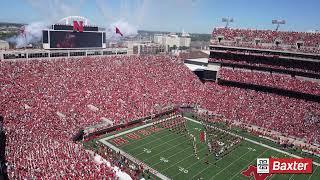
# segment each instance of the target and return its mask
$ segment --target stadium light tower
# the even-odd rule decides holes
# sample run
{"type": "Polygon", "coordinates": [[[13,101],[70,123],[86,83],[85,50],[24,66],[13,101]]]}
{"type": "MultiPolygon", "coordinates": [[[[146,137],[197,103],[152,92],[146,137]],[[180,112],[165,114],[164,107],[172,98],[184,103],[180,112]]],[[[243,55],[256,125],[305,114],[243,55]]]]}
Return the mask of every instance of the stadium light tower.
{"type": "Polygon", "coordinates": [[[278,30],[280,26],[280,24],[286,24],[286,21],[284,20],[272,20],[272,24],[276,24],[277,25],[275,31],[279,31],[278,30]]]}
{"type": "Polygon", "coordinates": [[[223,19],[222,17],[222,22],[226,22],[225,28],[228,28],[229,24],[229,23],[233,23],[234,21],[234,19],[233,18],[225,17],[223,19]]]}

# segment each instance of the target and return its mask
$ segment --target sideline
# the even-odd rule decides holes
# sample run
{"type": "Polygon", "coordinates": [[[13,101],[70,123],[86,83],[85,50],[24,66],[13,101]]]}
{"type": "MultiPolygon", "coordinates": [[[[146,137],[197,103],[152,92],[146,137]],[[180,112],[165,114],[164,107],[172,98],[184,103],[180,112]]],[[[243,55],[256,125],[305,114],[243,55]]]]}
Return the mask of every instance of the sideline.
{"type": "Polygon", "coordinates": [[[177,117],[182,117],[179,115],[177,116],[173,116],[169,118],[168,118],[158,121],[152,122],[154,123],[147,124],[133,128],[129,130],[125,131],[122,132],[114,135],[112,135],[102,139],[100,140],[108,140],[121,136],[125,134],[139,130],[144,128],[147,127],[151,126],[164,121],[176,118],[177,117]]]}
{"type": "Polygon", "coordinates": [[[139,165],[141,165],[145,168],[143,169],[149,169],[151,173],[164,180],[169,180],[171,179],[166,176],[160,173],[154,169],[150,167],[146,164],[139,160],[135,158],[129,154],[120,149],[116,147],[112,144],[103,139],[98,141],[100,141],[100,142],[109,147],[117,152],[120,152],[120,154],[131,160],[133,162],[139,165]]]}
{"type": "Polygon", "coordinates": [[[137,159],[132,156],[119,148],[108,142],[108,140],[121,136],[125,134],[139,130],[153,125],[158,123],[179,117],[181,115],[175,116],[158,121],[148,124],[143,125],[120,133],[118,134],[112,135],[102,139],[101,139],[97,141],[109,147],[114,150],[114,151],[119,152],[124,156],[137,164],[143,165],[144,169],[149,169],[151,173],[152,173],[161,179],[165,180],[169,180],[171,179],[160,173],[154,169],[148,166],[148,165],[137,159]]]}

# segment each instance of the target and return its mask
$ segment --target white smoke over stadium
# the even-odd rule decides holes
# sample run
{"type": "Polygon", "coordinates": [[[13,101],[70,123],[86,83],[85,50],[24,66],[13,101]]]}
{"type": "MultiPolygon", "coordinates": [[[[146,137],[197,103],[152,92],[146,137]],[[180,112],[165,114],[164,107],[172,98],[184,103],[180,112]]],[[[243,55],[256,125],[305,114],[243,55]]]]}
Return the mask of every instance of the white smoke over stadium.
{"type": "Polygon", "coordinates": [[[29,24],[24,26],[24,30],[22,28],[20,33],[16,36],[6,39],[11,43],[16,44],[16,48],[20,48],[25,47],[30,44],[35,43],[41,41],[42,35],[42,30],[46,28],[49,24],[53,24],[56,20],[66,16],[78,13],[80,8],[85,1],[81,0],[76,3],[72,3],[67,1],[61,0],[54,0],[50,1],[40,0],[28,0],[28,2],[35,11],[39,12],[44,19],[36,22],[32,22],[29,24]]]}
{"type": "Polygon", "coordinates": [[[20,30],[24,32],[22,32],[16,36],[9,38],[8,41],[17,45],[15,46],[18,48],[24,47],[32,43],[35,43],[41,41],[42,35],[42,31],[45,27],[46,29],[46,23],[42,22],[35,22],[28,25],[24,26],[24,30],[20,30]]]}
{"type": "Polygon", "coordinates": [[[124,37],[129,37],[137,35],[137,27],[133,25],[132,25],[125,21],[120,20],[118,21],[113,23],[108,26],[106,30],[106,39],[109,40],[120,40],[121,36],[122,35],[116,34],[115,28],[117,27],[120,30],[124,37]]]}
{"type": "MultiPolygon", "coordinates": [[[[43,18],[41,21],[33,22],[24,26],[19,34],[6,40],[16,45],[16,48],[20,48],[25,47],[31,44],[41,41],[42,35],[42,30],[46,28],[48,25],[53,24],[60,18],[75,14],[78,14],[81,7],[85,1],[83,0],[75,5],[67,1],[59,0],[54,0],[49,2],[41,0],[30,0],[28,1],[32,8],[41,14],[43,18]],[[49,7],[50,11],[47,11],[49,7]]],[[[124,37],[128,37],[137,35],[137,31],[138,27],[127,21],[128,17],[136,17],[137,21],[141,22],[143,18],[144,10],[143,10],[146,6],[145,1],[137,5],[142,8],[135,9],[133,14],[112,14],[112,10],[108,8],[108,5],[101,1],[97,1],[97,7],[100,11],[107,22],[103,25],[106,27],[106,38],[109,40],[120,40],[120,35],[115,33],[115,27],[119,28],[124,37]]],[[[130,5],[126,4],[129,2],[124,2],[121,9],[127,9],[130,5]]]]}
{"type": "MultiPolygon", "coordinates": [[[[121,1],[120,5],[121,6],[113,10],[108,2],[109,1],[96,0],[96,6],[104,18],[107,23],[102,23],[106,29],[106,40],[116,41],[121,39],[121,36],[115,32],[116,26],[120,30],[124,37],[131,37],[137,35],[138,29],[143,23],[145,16],[149,13],[150,9],[150,1],[145,0],[137,1],[121,1]]],[[[42,34],[42,30],[46,28],[47,25],[53,24],[62,17],[78,14],[85,1],[86,0],[82,0],[75,4],[69,1],[63,0],[54,0],[50,1],[36,0],[30,0],[26,1],[31,5],[32,8],[41,14],[44,19],[25,25],[23,32],[6,40],[11,43],[16,44],[16,47],[19,48],[25,47],[31,44],[41,41],[42,34]]],[[[193,5],[197,2],[193,1],[185,1],[177,0],[176,3],[181,4],[185,6],[191,4],[193,5]]]]}
{"type": "Polygon", "coordinates": [[[116,11],[110,7],[112,6],[106,1],[98,0],[96,0],[97,7],[100,12],[104,18],[105,21],[110,22],[106,24],[109,24],[106,29],[106,38],[109,40],[119,40],[121,36],[115,32],[115,30],[116,26],[120,30],[124,37],[128,37],[137,35],[138,28],[141,24],[144,18],[147,5],[148,1],[142,0],[144,1],[139,1],[135,3],[133,3],[129,1],[121,1],[121,4],[119,8],[118,7],[116,11]]]}

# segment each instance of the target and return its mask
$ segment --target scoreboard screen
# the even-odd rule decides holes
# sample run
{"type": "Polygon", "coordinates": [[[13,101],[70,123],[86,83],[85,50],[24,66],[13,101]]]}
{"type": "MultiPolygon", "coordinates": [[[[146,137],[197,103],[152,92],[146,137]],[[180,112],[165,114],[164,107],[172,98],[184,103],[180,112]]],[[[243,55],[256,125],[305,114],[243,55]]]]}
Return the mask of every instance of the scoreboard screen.
{"type": "Polygon", "coordinates": [[[59,49],[68,48],[66,49],[75,48],[102,48],[103,39],[103,33],[101,32],[83,32],[63,31],[51,31],[49,32],[50,40],[50,48],[55,48],[59,49]]]}

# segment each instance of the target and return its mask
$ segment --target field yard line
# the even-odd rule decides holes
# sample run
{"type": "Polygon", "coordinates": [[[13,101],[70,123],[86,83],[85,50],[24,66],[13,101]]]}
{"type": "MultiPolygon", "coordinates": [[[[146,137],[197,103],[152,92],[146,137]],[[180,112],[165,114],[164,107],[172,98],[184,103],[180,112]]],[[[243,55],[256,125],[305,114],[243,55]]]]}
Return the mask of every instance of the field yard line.
{"type": "MultiPolygon", "coordinates": [[[[120,144],[121,149],[122,148],[126,148],[125,147],[133,144],[137,142],[138,141],[133,141],[131,142],[130,142],[121,146],[120,144]]],[[[152,137],[155,135],[160,133],[164,131],[159,131],[157,132],[156,132],[148,136],[143,136],[145,137],[141,138],[142,141],[143,138],[152,137]]]]}
{"type": "MultiPolygon", "coordinates": [[[[251,161],[247,164],[246,165],[244,168],[243,168],[237,173],[228,180],[231,180],[232,179],[247,167],[248,167],[248,164],[249,165],[253,162],[257,160],[255,159],[251,161]]],[[[259,157],[269,150],[270,149],[267,149],[265,150],[256,157],[258,158],[259,157]]]]}
{"type": "MultiPolygon", "coordinates": [[[[210,165],[206,168],[204,170],[200,171],[200,173],[198,173],[192,177],[192,178],[199,174],[205,170],[209,168],[211,166],[215,164],[210,164],[212,165],[210,165]]],[[[223,158],[220,159],[215,162],[216,163],[223,159],[223,158]]],[[[226,156],[230,155],[230,156],[234,154],[229,153],[231,154],[227,154],[226,156]]],[[[217,167],[218,167],[219,166],[217,166],[217,167]]],[[[216,165],[215,165],[215,166],[216,166],[216,165]]]]}
{"type": "Polygon", "coordinates": [[[309,176],[308,180],[310,180],[312,176],[316,171],[319,167],[316,167],[312,174],[309,176]]]}
{"type": "MultiPolygon", "coordinates": [[[[140,146],[136,146],[135,148],[129,149],[132,150],[137,149],[144,145],[146,145],[154,142],[160,139],[164,138],[168,136],[170,136],[170,134],[168,134],[160,138],[156,138],[156,139],[144,144],[140,146]]],[[[121,148],[125,148],[126,144],[125,146],[121,146],[121,148]]],[[[130,144],[133,144],[134,142],[138,142],[139,141],[135,141],[132,143],[130,144]]],[[[153,133],[155,134],[151,135],[152,136],[158,133],[153,133]]],[[[142,140],[144,139],[139,139],[142,140]]],[[[150,137],[149,135],[148,137],[150,137]]],[[[127,145],[129,145],[128,143],[127,145]]]]}
{"type": "Polygon", "coordinates": [[[162,174],[156,170],[152,168],[138,159],[135,158],[129,154],[122,150],[110,143],[106,140],[102,140],[104,139],[98,141],[102,142],[101,143],[106,145],[117,152],[119,152],[128,159],[129,159],[135,163],[138,164],[142,165],[144,168],[145,169],[149,169],[151,173],[155,175],[161,179],[168,180],[170,180],[171,179],[166,176],[162,174]]]}
{"type": "Polygon", "coordinates": [[[248,151],[237,159],[235,160],[230,164],[224,168],[216,174],[210,178],[212,179],[226,169],[237,161],[250,152],[251,152],[249,149],[248,151]]]}
{"type": "MultiPolygon", "coordinates": [[[[217,127],[214,127],[217,129],[221,131],[237,137],[240,137],[250,142],[264,147],[281,153],[288,155],[295,158],[300,158],[300,159],[303,157],[298,156],[288,152],[281,150],[265,144],[258,142],[248,138],[244,137],[241,136],[228,131],[226,131],[217,127]]],[[[200,122],[190,118],[186,117],[183,117],[186,119],[196,123],[201,124],[200,122]]],[[[320,166],[320,163],[314,162],[312,163],[315,165],[320,166]]],[[[213,127],[215,126],[210,126],[213,127]]]]}
{"type": "MultiPolygon", "coordinates": [[[[149,150],[155,149],[155,148],[160,146],[166,143],[168,143],[166,142],[160,144],[156,146],[155,146],[149,150]]],[[[184,143],[185,142],[181,143],[177,145],[173,146],[170,148],[166,150],[166,151],[173,148],[178,146],[184,143]]],[[[150,157],[146,159],[143,160],[146,160],[158,154],[160,153],[158,153],[156,154],[155,154],[150,157]]],[[[143,154],[144,152],[140,153],[135,155],[136,156],[143,154]]],[[[168,142],[169,142],[175,140],[179,138],[174,138],[176,139],[173,139],[169,141],[168,142]]],[[[159,152],[161,153],[164,151],[159,152]]]]}
{"type": "MultiPolygon", "coordinates": [[[[162,172],[166,170],[179,163],[190,157],[194,155],[195,154],[192,154],[183,159],[173,164],[165,169],[162,170],[162,172]]],[[[204,148],[199,151],[199,152],[203,150],[206,150],[206,148],[204,148]]]]}
{"type": "MultiPolygon", "coordinates": [[[[189,147],[178,152],[179,152],[174,154],[168,157],[164,157],[168,159],[169,158],[176,155],[175,155],[180,153],[191,147],[189,147]]],[[[151,166],[153,166],[156,165],[162,162],[157,162],[158,163],[152,164],[151,166]]],[[[165,152],[165,151],[162,151],[162,152],[165,152]]],[[[167,150],[166,150],[167,151],[167,150]]]]}
{"type": "MultiPolygon", "coordinates": [[[[210,165],[206,168],[201,171],[193,176],[192,178],[193,178],[199,174],[200,174],[207,169],[213,165],[215,164],[210,164],[212,165],[210,165]]],[[[229,156],[230,154],[230,156],[234,154],[231,153],[226,155],[227,156],[229,156]]],[[[223,158],[220,159],[215,162],[216,163],[223,159],[223,158]]],[[[241,158],[241,157],[240,156],[240,158],[241,158]]],[[[218,167],[219,166],[217,166],[217,167],[218,167]]],[[[215,165],[215,166],[216,166],[216,165],[215,165]]]]}
{"type": "MultiPolygon", "coordinates": [[[[200,162],[207,157],[205,156],[206,157],[202,158],[198,161],[194,163],[187,167],[185,168],[187,169],[191,169],[189,168],[200,162]]],[[[172,178],[175,177],[181,173],[180,171],[179,173],[173,176],[172,178]]],[[[199,152],[203,150],[204,149],[201,150],[199,152]]],[[[207,148],[203,148],[205,149],[207,148]]]]}
{"type": "Polygon", "coordinates": [[[292,174],[289,179],[290,180],[294,177],[295,174],[292,174]]]}

